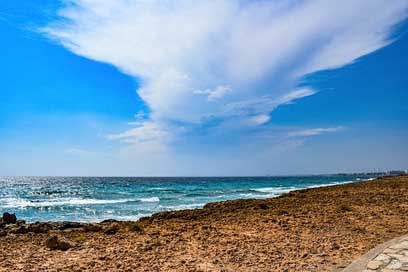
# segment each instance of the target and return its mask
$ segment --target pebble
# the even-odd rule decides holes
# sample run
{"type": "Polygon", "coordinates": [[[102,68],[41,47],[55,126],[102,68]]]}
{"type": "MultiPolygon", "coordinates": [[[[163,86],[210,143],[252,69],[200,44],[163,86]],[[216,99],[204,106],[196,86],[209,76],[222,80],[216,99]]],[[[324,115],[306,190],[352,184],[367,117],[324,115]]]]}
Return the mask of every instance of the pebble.
{"type": "Polygon", "coordinates": [[[367,265],[367,268],[373,270],[380,268],[383,264],[381,261],[377,261],[373,260],[374,261],[370,261],[367,265]]]}

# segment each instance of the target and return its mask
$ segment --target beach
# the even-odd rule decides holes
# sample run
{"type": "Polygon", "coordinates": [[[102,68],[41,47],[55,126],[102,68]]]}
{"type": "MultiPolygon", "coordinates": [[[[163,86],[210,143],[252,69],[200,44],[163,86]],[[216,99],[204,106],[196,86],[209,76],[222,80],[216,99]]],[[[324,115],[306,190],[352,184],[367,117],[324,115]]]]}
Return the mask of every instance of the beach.
{"type": "Polygon", "coordinates": [[[292,191],[277,197],[265,199],[245,199],[208,203],[201,209],[160,212],[148,217],[141,218],[137,222],[109,220],[101,223],[47,223],[27,224],[21,221],[0,227],[0,271],[340,271],[355,259],[377,245],[388,240],[408,233],[408,176],[398,176],[332,186],[292,191]],[[49,241],[51,236],[67,244],[60,248],[49,241]]]}
{"type": "Polygon", "coordinates": [[[336,175],[280,176],[235,177],[0,177],[0,215],[5,212],[14,213],[28,222],[45,221],[59,221],[98,222],[109,219],[115,219],[121,221],[134,221],[142,217],[150,216],[155,213],[165,211],[201,208],[207,203],[238,199],[251,198],[263,199],[273,197],[295,190],[347,183],[376,178],[379,175],[361,174],[336,175]]]}

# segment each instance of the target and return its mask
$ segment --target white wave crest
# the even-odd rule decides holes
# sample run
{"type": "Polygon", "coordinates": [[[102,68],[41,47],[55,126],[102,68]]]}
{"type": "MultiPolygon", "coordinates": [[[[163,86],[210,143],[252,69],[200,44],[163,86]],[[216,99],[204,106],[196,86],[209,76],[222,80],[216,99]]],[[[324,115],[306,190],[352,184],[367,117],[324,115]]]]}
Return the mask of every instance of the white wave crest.
{"type": "Polygon", "coordinates": [[[55,206],[78,205],[94,205],[113,204],[133,202],[158,202],[161,200],[157,197],[151,197],[149,198],[125,199],[105,200],[107,199],[80,199],[76,198],[72,199],[62,199],[54,201],[31,201],[24,199],[17,198],[13,198],[3,199],[2,206],[6,208],[15,208],[38,207],[51,207],[55,206]]]}
{"type": "Polygon", "coordinates": [[[189,209],[202,208],[207,202],[206,203],[202,203],[188,204],[172,205],[166,206],[162,206],[160,207],[164,210],[180,210],[189,209]]]}
{"type": "Polygon", "coordinates": [[[142,202],[159,202],[160,200],[160,198],[158,197],[151,197],[147,198],[140,198],[139,200],[142,202]]]}
{"type": "MultiPolygon", "coordinates": [[[[328,183],[311,185],[307,186],[295,187],[276,187],[256,188],[251,190],[263,193],[268,193],[268,195],[262,195],[261,198],[270,197],[276,196],[285,193],[295,190],[309,189],[322,187],[326,187],[344,184],[351,183],[352,183],[359,180],[351,180],[347,181],[341,181],[328,183]]],[[[363,179],[366,180],[373,180],[374,178],[372,179],[363,179]]]]}
{"type": "Polygon", "coordinates": [[[260,188],[252,189],[255,191],[265,193],[274,193],[278,194],[288,192],[291,190],[296,189],[295,187],[286,187],[282,188],[278,187],[268,187],[264,188],[260,188]]]}

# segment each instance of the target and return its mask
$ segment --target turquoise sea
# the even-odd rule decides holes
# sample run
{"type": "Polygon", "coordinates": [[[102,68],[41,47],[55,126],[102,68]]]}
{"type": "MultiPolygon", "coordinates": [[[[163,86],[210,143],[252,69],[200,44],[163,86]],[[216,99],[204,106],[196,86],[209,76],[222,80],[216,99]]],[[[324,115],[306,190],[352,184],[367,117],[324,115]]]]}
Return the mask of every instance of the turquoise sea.
{"type": "Polygon", "coordinates": [[[66,221],[97,222],[105,219],[134,220],[161,211],[198,208],[203,207],[206,203],[233,199],[274,197],[292,190],[339,184],[375,178],[375,176],[365,175],[319,175],[314,176],[254,177],[149,177],[0,177],[0,212],[15,212],[17,216],[29,222],[40,221],[66,221]]]}

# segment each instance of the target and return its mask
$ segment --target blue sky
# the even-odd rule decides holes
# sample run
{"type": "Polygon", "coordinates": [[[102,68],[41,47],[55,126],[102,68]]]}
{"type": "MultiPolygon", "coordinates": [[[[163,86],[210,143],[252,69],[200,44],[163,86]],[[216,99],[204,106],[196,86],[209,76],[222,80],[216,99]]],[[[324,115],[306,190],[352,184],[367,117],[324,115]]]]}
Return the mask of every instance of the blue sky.
{"type": "Polygon", "coordinates": [[[244,175],[303,174],[400,169],[408,169],[408,76],[408,44],[407,29],[408,3],[404,1],[352,1],[355,7],[344,3],[329,6],[323,1],[167,1],[82,1],[30,0],[23,3],[3,1],[0,5],[1,58],[0,75],[0,175],[244,175]]]}

